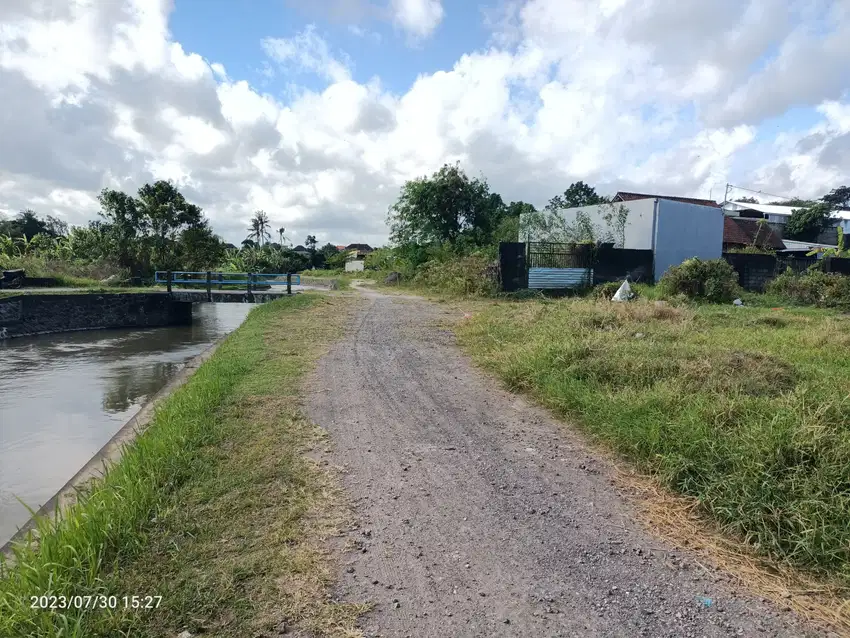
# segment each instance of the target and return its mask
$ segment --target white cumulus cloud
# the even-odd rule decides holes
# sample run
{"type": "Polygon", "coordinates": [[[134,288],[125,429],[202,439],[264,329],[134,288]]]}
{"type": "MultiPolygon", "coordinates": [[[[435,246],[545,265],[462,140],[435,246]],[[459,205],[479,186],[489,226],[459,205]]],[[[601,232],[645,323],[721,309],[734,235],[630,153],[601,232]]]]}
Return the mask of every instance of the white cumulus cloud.
{"type": "MultiPolygon", "coordinates": [[[[618,188],[704,197],[721,193],[726,181],[775,193],[816,196],[846,181],[850,171],[850,79],[847,74],[850,10],[844,0],[718,0],[712,3],[684,3],[678,0],[510,0],[488,16],[493,46],[468,51],[446,69],[420,74],[411,85],[392,92],[378,76],[359,83],[352,72],[356,59],[330,45],[319,26],[308,26],[293,34],[272,33],[260,43],[273,73],[297,84],[286,99],[270,89],[261,90],[222,65],[188,50],[169,35],[170,0],[45,0],[0,2],[0,92],[4,97],[0,131],[0,210],[8,213],[28,207],[79,224],[97,216],[96,194],[104,186],[133,192],[147,181],[172,178],[189,199],[203,206],[218,231],[235,244],[242,240],[251,213],[260,207],[297,242],[312,233],[321,241],[382,243],[386,238],[385,214],[405,180],[435,171],[445,162],[461,161],[471,175],[483,173],[502,196],[541,205],[579,178],[608,193],[618,188]],[[806,120],[783,119],[782,130],[770,124],[796,107],[806,120]]],[[[440,23],[451,18],[436,0],[387,0],[383,16],[424,46],[440,23]]],[[[340,0],[329,6],[347,20],[366,15],[381,3],[340,0]]]]}
{"type": "Polygon", "coordinates": [[[415,38],[423,38],[431,35],[443,19],[444,13],[441,0],[389,0],[395,23],[415,38]]]}

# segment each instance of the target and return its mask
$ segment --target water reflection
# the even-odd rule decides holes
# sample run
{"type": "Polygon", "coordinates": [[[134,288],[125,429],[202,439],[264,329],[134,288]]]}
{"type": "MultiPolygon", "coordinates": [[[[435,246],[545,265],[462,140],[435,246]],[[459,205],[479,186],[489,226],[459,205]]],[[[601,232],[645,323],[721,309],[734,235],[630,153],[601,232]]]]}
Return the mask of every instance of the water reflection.
{"type": "Polygon", "coordinates": [[[109,386],[104,393],[102,407],[105,412],[124,412],[155,394],[164,384],[166,380],[171,378],[180,369],[181,364],[173,362],[157,362],[147,368],[138,368],[130,366],[123,366],[116,369],[113,377],[110,381],[109,386]]]}
{"type": "Polygon", "coordinates": [[[26,509],[17,501],[16,496],[32,507],[38,508],[87,462],[141,406],[173,377],[188,359],[200,353],[213,341],[236,328],[253,306],[245,304],[198,304],[195,308],[195,320],[191,326],[137,330],[89,331],[15,339],[0,343],[0,545],[29,517],[26,509]]]}

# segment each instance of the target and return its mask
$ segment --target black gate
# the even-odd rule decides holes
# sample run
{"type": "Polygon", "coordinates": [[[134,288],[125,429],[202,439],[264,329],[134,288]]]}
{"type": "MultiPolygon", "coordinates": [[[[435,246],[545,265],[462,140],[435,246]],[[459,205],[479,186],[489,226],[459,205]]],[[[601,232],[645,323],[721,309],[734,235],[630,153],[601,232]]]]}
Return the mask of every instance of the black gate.
{"type": "Polygon", "coordinates": [[[500,242],[499,250],[502,291],[511,292],[528,288],[528,269],[526,259],[526,244],[513,242],[500,242]]]}
{"type": "Polygon", "coordinates": [[[527,259],[528,268],[589,268],[593,266],[595,245],[589,244],[559,243],[552,242],[528,242],[527,259]]]}

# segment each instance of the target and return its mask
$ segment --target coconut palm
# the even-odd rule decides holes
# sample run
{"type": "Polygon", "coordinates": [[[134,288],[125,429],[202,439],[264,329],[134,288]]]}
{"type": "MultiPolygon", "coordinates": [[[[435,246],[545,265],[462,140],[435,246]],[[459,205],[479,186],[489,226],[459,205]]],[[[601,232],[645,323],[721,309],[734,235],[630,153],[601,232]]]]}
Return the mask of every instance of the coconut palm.
{"type": "Polygon", "coordinates": [[[285,232],[285,228],[283,227],[278,228],[279,243],[282,248],[285,244],[286,239],[284,234],[285,232]]]}
{"type": "Polygon", "coordinates": [[[257,210],[251,220],[248,237],[250,239],[255,239],[258,245],[261,246],[270,239],[270,231],[269,233],[270,222],[267,214],[261,210],[257,210]]]}

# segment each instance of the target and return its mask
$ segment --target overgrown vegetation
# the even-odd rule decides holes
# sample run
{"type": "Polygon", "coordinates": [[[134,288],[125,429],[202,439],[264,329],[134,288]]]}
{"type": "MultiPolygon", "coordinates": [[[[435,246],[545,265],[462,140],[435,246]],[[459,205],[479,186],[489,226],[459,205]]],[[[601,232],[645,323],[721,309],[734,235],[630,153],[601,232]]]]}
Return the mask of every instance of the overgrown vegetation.
{"type": "Polygon", "coordinates": [[[840,579],[850,588],[850,442],[846,419],[850,403],[850,362],[835,354],[850,345],[850,319],[814,309],[785,310],[709,305],[692,306],[658,305],[648,300],[619,305],[585,298],[488,304],[458,329],[461,342],[483,366],[499,375],[514,390],[529,392],[554,410],[576,421],[598,440],[605,442],[676,491],[696,497],[704,509],[730,534],[782,561],[840,579]]]}
{"type": "Polygon", "coordinates": [[[738,274],[730,264],[723,259],[707,260],[702,260],[698,258],[692,258],[685,261],[680,265],[671,267],[663,274],[659,284],[660,291],[664,294],[672,296],[680,294],[692,299],[699,299],[718,303],[729,302],[742,294],[738,281],[738,274]]]}
{"type": "Polygon", "coordinates": [[[832,190],[817,201],[793,200],[793,202],[780,202],[786,205],[794,205],[800,207],[793,210],[785,228],[786,236],[790,239],[805,241],[815,241],[822,230],[828,226],[833,213],[837,210],[850,208],[850,187],[842,186],[832,190]]]}
{"type": "Polygon", "coordinates": [[[58,521],[41,520],[38,541],[16,549],[13,564],[0,564],[0,636],[81,638],[126,635],[142,637],[177,636],[181,631],[238,637],[270,634],[294,623],[311,635],[352,636],[359,607],[334,603],[325,594],[330,575],[321,539],[333,534],[343,512],[328,477],[303,454],[321,443],[323,434],[308,423],[298,409],[298,383],[313,356],[340,331],[345,317],[344,300],[303,295],[258,306],[200,370],[159,408],[149,428],[125,452],[122,460],[58,521]],[[30,596],[115,595],[119,601],[116,609],[31,609],[30,596]],[[126,609],[120,597],[131,594],[163,596],[158,609],[126,609]]]}
{"type": "Polygon", "coordinates": [[[413,279],[413,284],[432,289],[437,289],[447,294],[454,295],[482,296],[493,295],[498,291],[498,281],[496,273],[488,259],[479,254],[466,256],[444,261],[430,261],[422,265],[413,279]]]}
{"type": "Polygon", "coordinates": [[[83,227],[69,227],[62,221],[49,216],[43,219],[31,210],[22,211],[13,219],[0,221],[0,269],[24,269],[29,277],[53,277],[64,283],[96,285],[105,280],[127,283],[131,278],[150,281],[155,271],[175,270],[274,273],[296,272],[328,263],[342,267],[346,257],[334,246],[329,244],[317,251],[315,236],[308,235],[306,249],[299,252],[285,245],[284,227],[277,229],[277,242],[271,241],[270,221],[265,211],[256,211],[247,227],[248,235],[240,247],[226,243],[214,233],[201,208],[187,201],[172,183],[160,181],[141,187],[136,198],[120,191],[105,190],[99,195],[100,218],[83,227]]]}
{"type": "Polygon", "coordinates": [[[835,273],[826,273],[816,268],[803,273],[794,273],[790,268],[769,282],[766,288],[766,292],[780,297],[797,304],[836,308],[850,308],[850,277],[835,273]]]}

